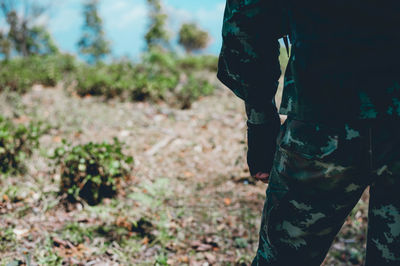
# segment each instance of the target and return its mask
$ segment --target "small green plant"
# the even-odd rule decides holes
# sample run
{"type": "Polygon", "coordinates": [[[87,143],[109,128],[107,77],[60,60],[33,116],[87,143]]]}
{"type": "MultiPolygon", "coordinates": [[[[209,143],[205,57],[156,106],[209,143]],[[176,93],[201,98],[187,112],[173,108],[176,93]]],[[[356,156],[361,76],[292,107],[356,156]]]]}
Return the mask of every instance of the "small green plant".
{"type": "Polygon", "coordinates": [[[23,163],[27,157],[31,155],[34,148],[37,148],[39,144],[38,140],[42,132],[41,123],[31,123],[27,126],[20,124],[16,124],[11,120],[0,115],[0,172],[4,174],[19,172],[23,172],[24,168],[25,168],[23,163]]]}
{"type": "Polygon", "coordinates": [[[158,266],[162,266],[162,265],[166,266],[170,265],[168,263],[168,258],[166,254],[164,253],[166,252],[162,252],[160,253],[159,253],[155,260],[155,261],[154,265],[158,266]]]}
{"type": "Polygon", "coordinates": [[[92,142],[82,145],[73,146],[64,140],[63,145],[55,150],[52,157],[57,165],[61,167],[61,193],[66,194],[68,199],[73,202],[80,198],[85,200],[91,205],[95,205],[101,202],[104,197],[111,197],[115,195],[122,178],[129,176],[131,169],[132,171],[133,157],[125,155],[122,151],[124,145],[115,138],[114,143],[110,144],[105,142],[97,144],[92,142]]]}
{"type": "Polygon", "coordinates": [[[2,230],[0,230],[0,251],[3,251],[12,247],[15,247],[16,241],[16,237],[13,231],[13,228],[9,227],[2,230]]]}
{"type": "Polygon", "coordinates": [[[204,96],[212,94],[214,90],[214,86],[207,81],[206,79],[198,78],[197,78],[193,76],[189,76],[188,80],[181,90],[177,92],[176,93],[176,97],[178,104],[181,109],[189,109],[194,101],[201,97],[202,96],[204,96]]]}
{"type": "Polygon", "coordinates": [[[64,239],[65,239],[69,241],[76,246],[80,244],[85,242],[86,239],[90,239],[89,240],[93,238],[92,233],[92,231],[88,228],[81,224],[76,222],[70,222],[72,223],[67,223],[61,231],[60,234],[63,240],[64,239]]]}
{"type": "Polygon", "coordinates": [[[49,235],[47,235],[45,240],[41,247],[41,248],[37,253],[35,257],[36,261],[37,261],[38,265],[59,266],[64,265],[63,263],[63,259],[54,248],[54,243],[52,239],[49,235]]]}

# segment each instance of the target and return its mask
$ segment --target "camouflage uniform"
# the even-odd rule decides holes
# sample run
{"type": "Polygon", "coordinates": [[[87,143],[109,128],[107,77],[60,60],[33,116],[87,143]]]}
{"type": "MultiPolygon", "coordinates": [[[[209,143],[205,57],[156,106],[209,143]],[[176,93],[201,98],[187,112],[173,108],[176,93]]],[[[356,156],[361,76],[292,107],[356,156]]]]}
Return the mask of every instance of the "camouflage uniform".
{"type": "Polygon", "coordinates": [[[400,265],[400,199],[398,195],[400,180],[400,123],[389,123],[385,121],[362,121],[340,124],[328,124],[298,121],[289,118],[282,127],[278,142],[276,155],[267,192],[267,198],[263,213],[259,248],[253,265],[320,265],[324,258],[335,236],[343,224],[345,219],[357,203],[367,186],[371,186],[370,201],[367,265],[400,265]]]}
{"type": "MultiPolygon", "coordinates": [[[[380,6],[374,1],[343,0],[326,2],[311,0],[304,1],[284,0],[227,0],[223,30],[223,44],[219,61],[218,78],[245,102],[249,126],[254,125],[263,128],[261,132],[275,132],[277,112],[274,100],[280,74],[279,56],[280,44],[278,39],[288,34],[293,45],[288,67],[285,74],[284,91],[280,113],[288,115],[288,119],[280,129],[264,208],[260,236],[259,249],[252,265],[320,265],[334,238],[349,213],[358,201],[366,187],[370,186],[370,203],[367,257],[367,265],[400,265],[400,198],[396,193],[400,188],[400,74],[398,48],[400,44],[400,33],[396,28],[400,23],[400,1],[386,0],[384,5],[380,6]]],[[[275,148],[267,145],[276,141],[259,141],[273,152],[275,148]]],[[[271,134],[265,138],[276,138],[271,134]]]]}

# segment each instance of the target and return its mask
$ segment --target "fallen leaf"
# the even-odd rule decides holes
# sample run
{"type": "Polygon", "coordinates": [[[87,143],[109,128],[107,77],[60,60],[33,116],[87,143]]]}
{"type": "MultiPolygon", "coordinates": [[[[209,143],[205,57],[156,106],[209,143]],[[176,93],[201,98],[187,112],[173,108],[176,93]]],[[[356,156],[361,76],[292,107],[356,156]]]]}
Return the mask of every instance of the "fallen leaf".
{"type": "Polygon", "coordinates": [[[201,252],[204,251],[208,251],[213,249],[213,247],[211,245],[207,244],[203,244],[199,245],[196,249],[196,250],[201,252]]]}
{"type": "Polygon", "coordinates": [[[150,241],[148,237],[147,236],[142,240],[142,244],[144,245],[147,245],[150,241]]]}
{"type": "Polygon", "coordinates": [[[9,197],[5,194],[3,196],[3,200],[7,202],[9,201],[9,197]]]}
{"type": "Polygon", "coordinates": [[[185,177],[190,178],[188,177],[193,177],[194,175],[194,174],[188,171],[187,171],[185,172],[184,173],[185,177]]]}
{"type": "Polygon", "coordinates": [[[214,255],[211,253],[208,252],[204,254],[207,260],[210,264],[212,264],[216,263],[216,259],[215,255],[214,255]]]}
{"type": "Polygon", "coordinates": [[[184,256],[182,257],[178,260],[182,263],[189,263],[189,257],[188,256],[184,256]]]}
{"type": "Polygon", "coordinates": [[[53,137],[53,142],[58,143],[59,143],[63,140],[62,139],[60,136],[57,136],[53,137]]]}
{"type": "Polygon", "coordinates": [[[232,202],[230,198],[225,198],[224,201],[225,205],[228,205],[226,206],[231,205],[232,202]]]}
{"type": "Polygon", "coordinates": [[[130,231],[132,230],[132,224],[129,222],[128,222],[126,217],[118,217],[116,221],[116,225],[119,227],[121,227],[125,228],[130,231]]]}

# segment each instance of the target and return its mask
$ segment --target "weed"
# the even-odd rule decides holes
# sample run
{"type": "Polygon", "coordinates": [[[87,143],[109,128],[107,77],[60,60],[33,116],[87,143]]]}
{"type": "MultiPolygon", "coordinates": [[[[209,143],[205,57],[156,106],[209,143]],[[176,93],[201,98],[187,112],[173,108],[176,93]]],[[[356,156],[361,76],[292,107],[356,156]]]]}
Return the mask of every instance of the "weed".
{"type": "Polygon", "coordinates": [[[76,222],[71,222],[73,223],[68,223],[66,224],[61,232],[61,237],[66,240],[70,241],[73,245],[77,246],[79,244],[84,243],[86,239],[92,239],[92,231],[89,229],[76,222]]]}
{"type": "Polygon", "coordinates": [[[35,255],[37,263],[40,265],[57,266],[63,265],[63,261],[62,257],[58,255],[56,251],[53,248],[53,242],[50,236],[47,236],[44,245],[41,249],[37,251],[35,255]]]}
{"type": "Polygon", "coordinates": [[[24,163],[25,159],[31,155],[34,148],[37,148],[39,144],[38,140],[40,135],[43,133],[41,123],[31,123],[27,126],[20,124],[16,124],[11,120],[0,115],[0,173],[6,174],[12,172],[22,172],[25,170],[24,163]]]}
{"type": "Polygon", "coordinates": [[[69,200],[73,202],[81,198],[85,200],[91,205],[95,205],[101,202],[104,197],[111,197],[115,195],[122,178],[129,176],[132,169],[133,158],[124,154],[122,151],[124,145],[115,138],[114,143],[110,144],[104,142],[99,144],[90,142],[90,143],[83,145],[72,146],[64,140],[63,145],[55,150],[54,154],[51,158],[55,160],[56,165],[60,166],[61,172],[61,193],[67,194],[69,200]]]}
{"type": "Polygon", "coordinates": [[[6,251],[4,250],[14,249],[16,244],[16,237],[14,233],[13,228],[9,227],[4,230],[0,230],[0,251],[6,251]]]}

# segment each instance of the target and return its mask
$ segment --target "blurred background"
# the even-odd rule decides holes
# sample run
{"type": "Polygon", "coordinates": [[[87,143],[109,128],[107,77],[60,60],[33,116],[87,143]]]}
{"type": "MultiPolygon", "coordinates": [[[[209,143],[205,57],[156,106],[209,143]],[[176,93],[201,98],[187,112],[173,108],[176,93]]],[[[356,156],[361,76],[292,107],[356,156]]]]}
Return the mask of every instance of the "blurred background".
{"type": "MultiPolygon", "coordinates": [[[[77,44],[82,35],[82,26],[85,20],[82,9],[83,0],[55,1],[44,0],[30,1],[18,1],[5,0],[0,21],[2,33],[6,33],[8,25],[5,13],[12,7],[25,20],[30,28],[39,27],[50,34],[53,41],[60,51],[75,54],[80,53],[77,44]]],[[[148,16],[148,8],[146,0],[120,0],[116,1],[104,0],[98,3],[97,10],[107,40],[112,48],[109,55],[110,58],[121,57],[125,56],[135,58],[147,48],[144,38],[149,25],[148,16]]],[[[174,50],[183,51],[178,46],[179,30],[182,24],[190,22],[197,24],[209,33],[210,39],[206,47],[202,47],[205,53],[217,54],[220,48],[221,39],[220,32],[222,25],[222,18],[225,2],[206,0],[201,3],[175,0],[169,0],[163,2],[163,13],[169,14],[164,29],[168,35],[174,50]]]]}
{"type": "MultiPolygon", "coordinates": [[[[246,120],[243,103],[216,79],[217,57],[221,44],[221,30],[225,1],[131,0],[0,0],[0,265],[249,265],[257,249],[259,227],[266,185],[255,182],[249,175],[246,163],[246,120]]],[[[346,222],[324,265],[361,265],[364,260],[367,203],[365,196],[346,222]]],[[[280,57],[283,73],[289,58],[283,48],[280,57]]],[[[277,101],[282,93],[282,78],[277,101]]]]}

